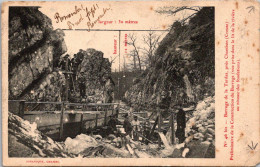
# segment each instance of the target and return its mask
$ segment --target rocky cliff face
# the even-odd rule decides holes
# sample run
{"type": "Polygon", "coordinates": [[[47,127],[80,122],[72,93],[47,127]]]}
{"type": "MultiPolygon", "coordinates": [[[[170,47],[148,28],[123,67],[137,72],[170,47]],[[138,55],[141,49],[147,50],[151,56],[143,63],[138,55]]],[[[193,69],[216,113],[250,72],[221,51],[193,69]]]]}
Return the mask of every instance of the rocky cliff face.
{"type": "Polygon", "coordinates": [[[174,23],[170,31],[161,42],[157,50],[156,51],[152,65],[148,70],[146,70],[133,86],[125,95],[126,100],[131,104],[139,104],[147,108],[157,105],[160,105],[166,108],[176,105],[188,104],[186,102],[196,102],[203,99],[206,96],[213,96],[215,91],[214,84],[215,73],[214,32],[214,8],[203,8],[185,24],[178,22],[174,23]]]}
{"type": "Polygon", "coordinates": [[[50,98],[49,100],[53,100],[57,98],[55,93],[48,93],[48,91],[59,91],[59,84],[57,81],[63,82],[62,76],[54,72],[54,70],[57,65],[60,56],[67,51],[66,45],[63,38],[64,34],[62,30],[53,30],[51,20],[39,11],[37,7],[10,7],[9,16],[9,81],[9,99],[29,99],[34,98],[37,96],[39,99],[50,98]],[[50,89],[45,89],[47,87],[50,89]],[[58,76],[60,77],[53,77],[58,76]]]}
{"type": "MultiPolygon", "coordinates": [[[[30,101],[59,101],[64,99],[66,80],[64,61],[64,56],[61,56],[68,50],[64,41],[64,33],[61,29],[54,30],[50,19],[39,11],[37,7],[10,7],[9,24],[9,95],[9,99],[22,99],[30,101]]],[[[81,50],[76,54],[75,54],[73,59],[69,61],[68,67],[67,71],[75,73],[67,75],[70,82],[69,89],[69,100],[76,101],[75,99],[87,98],[91,102],[95,102],[99,101],[112,102],[113,82],[110,76],[111,74],[111,65],[107,59],[103,58],[103,53],[94,49],[89,49],[85,51],[81,50]]]]}
{"type": "Polygon", "coordinates": [[[70,61],[71,71],[75,74],[70,78],[71,80],[70,90],[73,92],[70,96],[71,101],[74,101],[78,99],[83,99],[89,102],[95,102],[99,101],[106,102],[112,102],[112,95],[114,87],[113,79],[112,81],[111,76],[111,65],[108,59],[103,57],[103,53],[94,49],[89,49],[85,50],[80,50],[76,55],[75,53],[73,57],[70,61]]]}

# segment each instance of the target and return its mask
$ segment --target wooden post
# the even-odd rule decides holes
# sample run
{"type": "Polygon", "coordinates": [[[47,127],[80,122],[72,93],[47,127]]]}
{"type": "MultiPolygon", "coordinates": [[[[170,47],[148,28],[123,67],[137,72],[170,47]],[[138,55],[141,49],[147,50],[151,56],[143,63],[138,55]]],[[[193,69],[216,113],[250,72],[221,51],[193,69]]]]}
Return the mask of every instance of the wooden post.
{"type": "Polygon", "coordinates": [[[80,133],[84,132],[83,131],[83,127],[84,129],[83,125],[84,127],[83,120],[83,113],[81,113],[80,127],[80,133]]]}
{"type": "Polygon", "coordinates": [[[108,109],[106,109],[105,114],[104,122],[104,126],[106,126],[107,119],[107,115],[108,109]]]}
{"type": "Polygon", "coordinates": [[[157,115],[157,117],[153,126],[149,135],[148,139],[152,139],[151,138],[153,134],[155,129],[158,122],[159,117],[157,115]]]}
{"type": "Polygon", "coordinates": [[[24,115],[25,104],[25,101],[20,101],[19,104],[19,112],[18,114],[22,119],[24,115]]]}
{"type": "Polygon", "coordinates": [[[86,106],[84,105],[82,105],[82,111],[80,119],[80,128],[79,132],[82,133],[83,129],[83,111],[85,110],[86,106]]]}
{"type": "Polygon", "coordinates": [[[116,118],[118,118],[119,114],[119,105],[118,103],[116,110],[116,118]]]}
{"type": "Polygon", "coordinates": [[[95,127],[96,129],[98,125],[98,114],[96,114],[95,127]]]}
{"type": "Polygon", "coordinates": [[[60,137],[59,135],[60,141],[62,139],[63,135],[63,121],[65,106],[63,102],[61,105],[61,109],[60,122],[60,137]]]}
{"type": "MultiPolygon", "coordinates": [[[[95,127],[96,129],[98,126],[98,114],[96,114],[95,127]]],[[[96,106],[96,110],[99,111],[98,106],[96,106]]]]}
{"type": "Polygon", "coordinates": [[[67,102],[68,101],[68,97],[69,85],[69,80],[68,67],[68,62],[69,64],[68,60],[69,60],[67,57],[66,61],[65,70],[66,74],[65,72],[66,86],[65,100],[67,102]]]}
{"type": "MultiPolygon", "coordinates": [[[[156,111],[158,112],[158,135],[161,131],[161,125],[162,119],[161,115],[160,110],[156,111]]],[[[158,137],[158,144],[160,148],[161,146],[161,140],[159,135],[158,137]]]]}
{"type": "Polygon", "coordinates": [[[171,125],[171,134],[172,132],[171,138],[171,142],[173,146],[175,142],[175,134],[174,121],[174,112],[172,112],[171,115],[170,119],[172,120],[170,121],[171,123],[170,127],[171,125]]]}

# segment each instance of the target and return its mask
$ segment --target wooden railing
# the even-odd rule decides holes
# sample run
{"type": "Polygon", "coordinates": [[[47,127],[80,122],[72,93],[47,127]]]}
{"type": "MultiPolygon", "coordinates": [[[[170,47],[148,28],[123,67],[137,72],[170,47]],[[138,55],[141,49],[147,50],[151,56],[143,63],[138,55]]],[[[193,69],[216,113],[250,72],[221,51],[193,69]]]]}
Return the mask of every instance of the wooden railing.
{"type": "MultiPolygon", "coordinates": [[[[103,124],[105,127],[108,119],[107,116],[108,107],[112,107],[112,115],[117,117],[118,119],[118,115],[121,114],[127,113],[127,110],[120,108],[120,104],[118,103],[81,103],[59,102],[43,102],[35,101],[13,100],[9,100],[9,102],[18,102],[19,104],[19,110],[18,115],[23,118],[25,115],[32,114],[53,113],[58,114],[56,113],[60,113],[60,125],[59,134],[59,138],[62,139],[63,135],[63,128],[64,122],[63,120],[64,114],[81,114],[80,121],[81,130],[83,127],[83,121],[91,121],[95,120],[95,128],[99,127],[98,126],[98,120],[101,119],[105,119],[103,124]],[[60,110],[56,111],[26,111],[25,113],[25,105],[27,104],[48,104],[61,105],[60,110]],[[88,114],[88,113],[96,115],[94,119],[88,120],[83,120],[83,114],[88,114]],[[81,110],[79,111],[70,110],[66,110],[67,105],[68,106],[81,107],[81,110]],[[105,113],[104,117],[98,117],[101,112],[105,113]],[[119,109],[123,111],[119,113],[119,109]],[[94,106],[95,110],[92,110],[94,106]]],[[[171,126],[171,143],[174,144],[175,138],[174,116],[174,112],[172,112],[169,121],[163,121],[163,119],[159,108],[157,108],[156,111],[156,121],[151,121],[146,115],[146,118],[140,116],[141,112],[133,112],[132,114],[136,116],[140,119],[147,123],[147,120],[149,124],[153,124],[153,126],[150,131],[150,136],[149,134],[148,139],[150,139],[152,135],[153,135],[157,125],[158,125],[158,134],[163,132],[162,131],[162,125],[163,123],[167,123],[170,128],[171,126]]],[[[161,147],[161,139],[159,136],[158,141],[159,147],[161,147]]]]}
{"type": "MultiPolygon", "coordinates": [[[[170,121],[164,120],[161,114],[161,111],[158,107],[155,112],[156,112],[156,117],[155,121],[154,121],[149,118],[148,119],[148,115],[146,115],[146,118],[140,116],[140,114],[142,114],[145,112],[133,112],[132,114],[133,116],[137,116],[140,119],[145,123],[149,123],[149,127],[151,125],[153,125],[151,129],[150,130],[150,135],[148,136],[148,140],[150,140],[153,135],[155,130],[158,124],[158,126],[157,131],[158,129],[158,134],[161,133],[162,133],[162,125],[166,123],[169,128],[170,126],[171,130],[171,144],[174,145],[175,143],[175,135],[174,118],[174,112],[171,112],[171,114],[169,120],[170,121]]],[[[120,108],[123,112],[120,112],[120,114],[124,114],[128,113],[128,111],[124,109],[120,108]]],[[[160,136],[158,139],[158,144],[160,148],[161,146],[161,141],[162,143],[160,136]]]]}
{"type": "Polygon", "coordinates": [[[63,120],[64,114],[81,114],[80,123],[82,129],[83,125],[83,114],[88,114],[88,113],[96,115],[95,120],[95,128],[99,127],[98,126],[98,120],[104,118],[104,122],[103,124],[105,127],[108,119],[107,112],[109,108],[112,109],[112,114],[110,115],[118,117],[119,113],[120,104],[118,103],[80,103],[60,102],[46,102],[34,101],[14,100],[9,100],[9,104],[11,102],[15,102],[19,103],[19,107],[18,115],[23,118],[24,118],[25,115],[31,114],[35,115],[45,113],[56,113],[54,114],[60,113],[60,123],[59,138],[62,139],[63,135],[63,128],[64,122],[63,120]],[[60,111],[26,111],[25,109],[25,105],[28,104],[49,104],[60,105],[60,111]],[[69,109],[71,110],[66,111],[66,106],[74,106],[81,107],[81,111],[76,111],[69,109]],[[101,113],[102,112],[106,113],[104,117],[98,117],[99,113],[101,113]],[[91,109],[94,107],[96,110],[91,109]]]}

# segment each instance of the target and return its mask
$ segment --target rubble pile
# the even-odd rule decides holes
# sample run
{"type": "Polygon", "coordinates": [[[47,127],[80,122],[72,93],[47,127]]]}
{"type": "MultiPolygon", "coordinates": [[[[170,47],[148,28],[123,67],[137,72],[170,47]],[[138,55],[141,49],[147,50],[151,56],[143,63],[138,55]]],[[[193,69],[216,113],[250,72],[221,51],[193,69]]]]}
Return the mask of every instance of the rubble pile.
{"type": "Polygon", "coordinates": [[[78,135],[75,137],[77,138],[71,139],[69,136],[65,141],[66,150],[69,150],[67,151],[74,154],[78,154],[85,150],[86,148],[93,147],[97,147],[98,145],[97,141],[93,138],[93,137],[82,134],[78,135]]]}
{"type": "Polygon", "coordinates": [[[77,135],[74,139],[72,139],[68,137],[65,142],[65,149],[70,153],[72,153],[82,157],[111,157],[130,157],[129,153],[126,149],[122,148],[117,148],[117,147],[113,145],[111,140],[104,139],[99,135],[90,136],[83,134],[79,134],[81,135],[77,135]]]}
{"type": "Polygon", "coordinates": [[[215,97],[210,97],[210,96],[199,102],[192,116],[187,122],[185,132],[188,137],[188,138],[193,137],[193,138],[202,142],[205,141],[207,141],[215,145],[215,97]]]}
{"type": "Polygon", "coordinates": [[[30,124],[30,122],[23,119],[9,112],[8,115],[8,152],[10,157],[25,157],[26,155],[26,154],[21,154],[22,148],[28,152],[31,152],[26,156],[30,157],[73,157],[76,156],[65,151],[65,145],[62,143],[56,142],[54,141],[37,130],[37,125],[36,123],[30,124]]]}
{"type": "Polygon", "coordinates": [[[32,124],[28,121],[21,118],[9,112],[8,119],[8,153],[10,157],[64,157],[126,157],[131,157],[130,153],[126,149],[122,148],[117,148],[111,144],[112,141],[105,143],[102,137],[93,136],[93,137],[83,134],[81,134],[72,139],[68,137],[64,142],[57,142],[53,140],[37,130],[37,124],[32,122],[32,124]]]}
{"type": "Polygon", "coordinates": [[[51,20],[46,16],[39,11],[37,7],[10,7],[9,24],[9,58],[8,62],[9,68],[9,99],[22,99],[32,90],[30,89],[41,85],[41,78],[51,73],[56,66],[58,62],[60,56],[67,51],[67,49],[63,38],[64,34],[62,30],[53,30],[51,20]]]}

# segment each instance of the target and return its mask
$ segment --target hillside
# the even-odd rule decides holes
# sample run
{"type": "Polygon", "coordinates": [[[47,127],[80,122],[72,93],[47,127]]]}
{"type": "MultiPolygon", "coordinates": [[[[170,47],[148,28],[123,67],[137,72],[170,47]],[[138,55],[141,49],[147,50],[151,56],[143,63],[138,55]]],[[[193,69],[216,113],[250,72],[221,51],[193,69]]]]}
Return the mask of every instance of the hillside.
{"type": "Polygon", "coordinates": [[[125,93],[125,98],[130,105],[138,104],[145,108],[153,108],[158,105],[168,108],[177,105],[187,105],[190,103],[195,103],[203,99],[208,96],[214,96],[215,91],[214,86],[215,82],[215,69],[214,26],[214,8],[203,8],[193,17],[188,21],[190,22],[184,24],[177,21],[173,24],[169,32],[161,42],[155,53],[155,55],[151,67],[145,71],[139,79],[138,78],[130,90],[125,93]]]}

